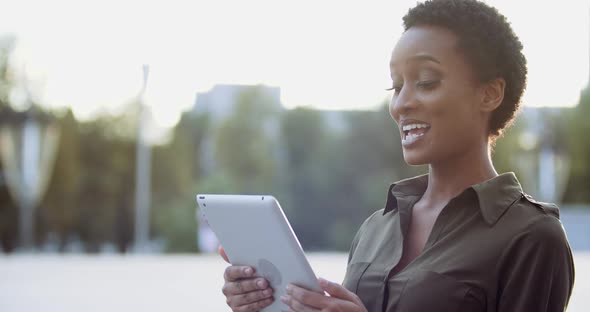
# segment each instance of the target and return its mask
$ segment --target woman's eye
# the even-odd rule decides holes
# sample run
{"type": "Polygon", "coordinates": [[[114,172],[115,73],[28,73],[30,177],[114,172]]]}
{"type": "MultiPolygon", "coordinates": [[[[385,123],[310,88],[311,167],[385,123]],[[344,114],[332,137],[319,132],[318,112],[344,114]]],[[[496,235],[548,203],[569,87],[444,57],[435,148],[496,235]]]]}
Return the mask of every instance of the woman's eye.
{"type": "Polygon", "coordinates": [[[391,87],[386,89],[386,91],[394,91],[394,94],[398,95],[401,90],[402,86],[393,86],[391,87]]]}
{"type": "Polygon", "coordinates": [[[418,81],[416,84],[417,87],[422,89],[429,90],[430,90],[437,86],[440,81],[441,80],[427,80],[423,81],[418,81]]]}

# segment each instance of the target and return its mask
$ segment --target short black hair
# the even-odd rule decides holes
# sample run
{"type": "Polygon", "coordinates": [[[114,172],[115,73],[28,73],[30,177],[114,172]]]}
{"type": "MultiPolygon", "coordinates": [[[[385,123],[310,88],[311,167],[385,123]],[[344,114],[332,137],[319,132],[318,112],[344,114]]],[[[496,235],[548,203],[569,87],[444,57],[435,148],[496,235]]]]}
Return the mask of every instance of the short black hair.
{"type": "Polygon", "coordinates": [[[446,28],[458,36],[458,48],[465,56],[468,62],[473,68],[475,74],[482,83],[498,78],[502,78],[506,81],[504,98],[501,104],[491,115],[489,134],[493,143],[513,121],[520,107],[520,100],[526,85],[527,68],[526,59],[522,52],[523,47],[521,42],[512,29],[505,16],[498,12],[498,10],[482,2],[474,0],[430,0],[419,4],[410,10],[403,18],[405,31],[414,26],[436,26],[446,28]]]}

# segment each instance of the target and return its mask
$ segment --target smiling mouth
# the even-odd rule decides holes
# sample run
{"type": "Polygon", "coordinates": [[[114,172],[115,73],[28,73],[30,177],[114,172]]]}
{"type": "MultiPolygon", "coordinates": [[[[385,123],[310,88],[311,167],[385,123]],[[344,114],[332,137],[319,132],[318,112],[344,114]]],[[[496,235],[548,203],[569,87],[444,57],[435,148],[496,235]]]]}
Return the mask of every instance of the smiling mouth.
{"type": "Polygon", "coordinates": [[[411,145],[421,139],[421,137],[425,135],[430,129],[430,125],[421,123],[419,124],[412,124],[406,125],[402,127],[403,132],[402,143],[405,146],[411,145]]]}

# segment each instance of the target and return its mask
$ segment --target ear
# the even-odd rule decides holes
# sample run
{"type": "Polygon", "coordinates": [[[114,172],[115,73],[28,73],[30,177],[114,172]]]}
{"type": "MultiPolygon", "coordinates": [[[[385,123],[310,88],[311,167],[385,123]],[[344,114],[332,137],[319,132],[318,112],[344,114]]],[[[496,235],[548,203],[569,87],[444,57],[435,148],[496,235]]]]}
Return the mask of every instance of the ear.
{"type": "Polygon", "coordinates": [[[503,101],[506,82],[503,78],[497,78],[483,84],[481,88],[481,97],[480,110],[483,112],[491,112],[495,110],[503,101]]]}

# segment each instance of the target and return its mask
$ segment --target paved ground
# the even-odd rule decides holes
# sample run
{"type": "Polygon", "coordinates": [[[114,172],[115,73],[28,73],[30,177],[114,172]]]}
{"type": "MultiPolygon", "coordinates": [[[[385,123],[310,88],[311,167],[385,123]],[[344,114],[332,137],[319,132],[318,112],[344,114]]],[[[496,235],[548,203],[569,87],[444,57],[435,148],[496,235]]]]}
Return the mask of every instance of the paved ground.
{"type": "MultiPolygon", "coordinates": [[[[147,256],[120,256],[116,255],[100,256],[69,255],[65,256],[53,255],[19,255],[15,256],[0,256],[0,312],[17,312],[40,311],[46,312],[139,311],[145,312],[158,311],[192,311],[215,312],[228,311],[220,291],[222,283],[221,274],[226,264],[216,256],[165,256],[161,255],[147,256]]],[[[590,253],[576,253],[576,286],[568,311],[580,312],[587,311],[590,304],[590,253]]],[[[345,270],[346,254],[311,254],[309,258],[315,271],[321,276],[331,280],[341,282],[345,270]]]]}

